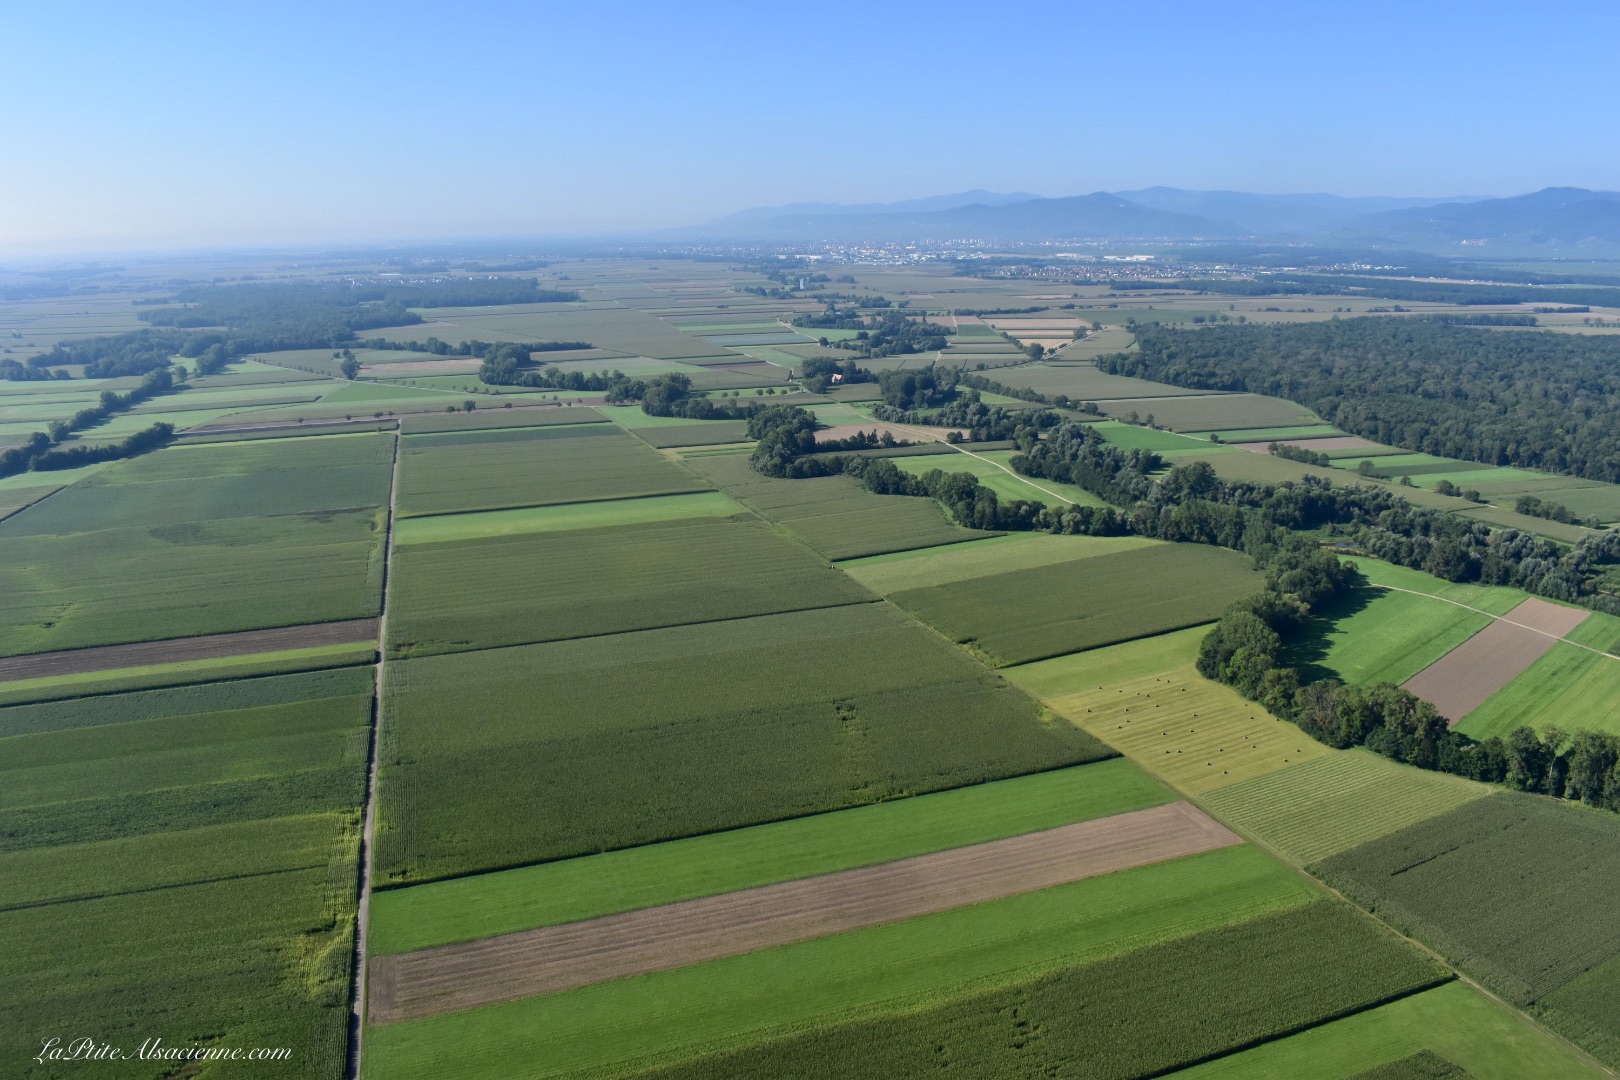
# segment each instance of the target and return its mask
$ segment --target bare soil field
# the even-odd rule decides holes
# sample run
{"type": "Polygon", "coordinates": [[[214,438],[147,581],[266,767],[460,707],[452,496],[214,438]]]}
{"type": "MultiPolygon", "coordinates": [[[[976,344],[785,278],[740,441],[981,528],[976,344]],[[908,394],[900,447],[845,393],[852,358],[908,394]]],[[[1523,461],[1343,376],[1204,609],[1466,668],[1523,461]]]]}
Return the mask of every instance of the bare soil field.
{"type": "Polygon", "coordinates": [[[275,651],[371,641],[377,638],[377,619],[358,619],[278,628],[33,654],[0,659],[0,681],[58,676],[149,665],[225,657],[275,651]]]}
{"type": "Polygon", "coordinates": [[[1010,838],[873,866],[515,934],[371,960],[369,1021],[382,1024],[563,990],[917,917],[1241,843],[1242,839],[1185,801],[1010,838]]]}
{"type": "Polygon", "coordinates": [[[1455,724],[1518,676],[1585,618],[1588,613],[1531,597],[1403,684],[1406,690],[1434,704],[1441,715],[1455,724]]]}

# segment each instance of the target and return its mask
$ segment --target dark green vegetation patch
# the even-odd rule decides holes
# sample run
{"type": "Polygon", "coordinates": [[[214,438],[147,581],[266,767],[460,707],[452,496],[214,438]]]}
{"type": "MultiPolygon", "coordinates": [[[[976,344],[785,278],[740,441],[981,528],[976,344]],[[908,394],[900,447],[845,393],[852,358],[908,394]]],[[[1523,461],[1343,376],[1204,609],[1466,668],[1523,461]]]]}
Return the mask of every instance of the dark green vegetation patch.
{"type": "Polygon", "coordinates": [[[1620,988],[1620,859],[1620,817],[1532,795],[1499,793],[1323,861],[1312,871],[1399,928],[1435,947],[1452,962],[1516,1003],[1532,1008],[1553,1028],[1576,1039],[1611,1063],[1620,1063],[1620,1018],[1612,991],[1620,988]]]}
{"type": "Polygon", "coordinates": [[[867,604],[578,640],[401,661],[390,667],[380,782],[379,878],[386,883],[414,882],[670,839],[997,779],[1112,756],[1112,751],[1067,724],[1044,720],[1034,702],[886,605],[867,604]]]}
{"type": "Polygon", "coordinates": [[[707,490],[707,486],[633,437],[603,425],[591,424],[423,435],[405,438],[401,452],[398,509],[402,517],[707,490]]]}
{"type": "Polygon", "coordinates": [[[1356,1074],[1346,1080],[1471,1080],[1471,1074],[1432,1051],[1425,1050],[1400,1059],[1356,1074]]]}
{"type": "Polygon", "coordinates": [[[603,528],[520,534],[428,544],[405,544],[396,551],[389,654],[404,656],[521,644],[871,601],[877,599],[859,584],[758,520],[689,519],[603,528]]]}
{"type": "Polygon", "coordinates": [[[1154,1075],[1312,1026],[1445,980],[1439,967],[1339,904],[1319,902],[1303,908],[1169,942],[1032,981],[918,1011],[843,1024],[641,1074],[663,1080],[757,1077],[866,1077],[894,1080],[952,1075],[978,1078],[1067,1076],[1115,1080],[1154,1075]]]}
{"type": "Polygon", "coordinates": [[[1254,592],[1262,583],[1249,558],[1223,548],[1186,544],[1167,544],[899,592],[890,598],[958,642],[970,643],[998,664],[1017,664],[1213,621],[1233,602],[1254,592]]]}

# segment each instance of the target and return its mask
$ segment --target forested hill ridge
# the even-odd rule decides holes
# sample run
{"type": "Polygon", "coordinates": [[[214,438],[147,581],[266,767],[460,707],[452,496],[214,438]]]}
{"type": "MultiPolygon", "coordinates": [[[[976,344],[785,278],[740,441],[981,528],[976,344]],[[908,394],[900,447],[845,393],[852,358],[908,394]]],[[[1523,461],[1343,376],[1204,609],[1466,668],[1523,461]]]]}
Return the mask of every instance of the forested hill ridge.
{"type": "Polygon", "coordinates": [[[1286,398],[1305,405],[1344,431],[1412,450],[1499,465],[1512,465],[1609,482],[1620,481],[1620,338],[1527,331],[1501,331],[1410,320],[1394,317],[1283,325],[1229,325],[1185,331],[1153,326],[1140,328],[1136,351],[1098,358],[1099,369],[1190,388],[1251,392],[1286,398]]]}

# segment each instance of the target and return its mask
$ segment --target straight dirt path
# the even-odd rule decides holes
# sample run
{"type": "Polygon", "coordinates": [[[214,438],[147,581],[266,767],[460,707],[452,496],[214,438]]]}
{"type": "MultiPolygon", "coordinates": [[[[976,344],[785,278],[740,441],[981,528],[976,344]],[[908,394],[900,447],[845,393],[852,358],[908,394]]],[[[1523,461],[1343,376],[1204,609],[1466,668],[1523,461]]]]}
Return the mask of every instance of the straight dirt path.
{"type": "Polygon", "coordinates": [[[392,582],[392,566],[402,437],[397,431],[395,436],[383,564],[382,597],[380,616],[377,621],[377,661],[367,765],[366,794],[359,861],[359,893],[356,922],[347,1080],[360,1080],[365,1006],[367,991],[367,936],[369,928],[369,905],[372,894],[378,765],[386,669],[386,639],[389,594],[392,582]]]}
{"type": "Polygon", "coordinates": [[[406,1020],[648,973],[913,918],[1241,843],[1241,838],[1186,801],[912,858],[573,923],[374,959],[369,1015],[373,1024],[406,1020]]]}

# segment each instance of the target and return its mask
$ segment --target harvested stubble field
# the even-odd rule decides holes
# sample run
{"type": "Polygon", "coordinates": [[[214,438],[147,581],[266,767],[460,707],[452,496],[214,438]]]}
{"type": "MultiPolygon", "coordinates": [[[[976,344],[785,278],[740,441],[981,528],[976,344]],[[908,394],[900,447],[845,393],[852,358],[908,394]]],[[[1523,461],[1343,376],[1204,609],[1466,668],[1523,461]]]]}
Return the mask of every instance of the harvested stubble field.
{"type": "Polygon", "coordinates": [[[191,522],[60,535],[0,536],[0,594],[8,598],[10,618],[0,632],[0,656],[369,617],[379,614],[384,512],[375,509],[191,522]]]}
{"type": "Polygon", "coordinates": [[[707,490],[707,486],[634,437],[606,425],[595,424],[406,436],[401,449],[398,511],[403,517],[707,490]]]}
{"type": "Polygon", "coordinates": [[[1338,606],[1322,612],[1309,638],[1290,643],[1286,663],[1318,665],[1350,684],[1403,683],[1486,627],[1490,617],[1430,596],[1369,588],[1338,606]]]}
{"type": "Polygon", "coordinates": [[[1171,793],[1121,757],[1083,765],[718,833],[377,893],[373,898],[369,950],[375,957],[588,919],[916,856],[1159,805],[1171,800],[1171,793]]]}
{"type": "Polygon", "coordinates": [[[1588,614],[1583,610],[1561,607],[1531,596],[1406,681],[1402,687],[1434,704],[1441,715],[1457,723],[1551,650],[1561,636],[1575,628],[1588,614]]]}
{"type": "Polygon", "coordinates": [[[1193,629],[1006,669],[1008,679],[1030,691],[1057,712],[1123,752],[1136,763],[1181,791],[1196,795],[1335,753],[1291,724],[1281,721],[1226,687],[1200,677],[1192,666],[1204,628],[1193,629]]]}
{"type": "MultiPolygon", "coordinates": [[[[9,1004],[0,1031],[9,1042],[32,1045],[59,1024],[133,1047],[159,1030],[171,1041],[290,1047],[295,1055],[284,1075],[333,1076],[344,1062],[359,815],[370,714],[370,670],[116,696],[0,710],[5,777],[0,812],[0,932],[9,944],[0,963],[0,992],[9,1004]]],[[[60,1075],[48,1065],[19,1067],[15,1076],[60,1075]]],[[[162,1075],[172,1062],[153,1061],[149,1072],[122,1071],[121,1075],[162,1075]]]]}
{"type": "Polygon", "coordinates": [[[1489,786],[1445,774],[1406,767],[1366,751],[1354,750],[1321,757],[1206,793],[1202,801],[1214,812],[1303,865],[1312,863],[1436,816],[1491,793],[1489,786]]]}
{"type": "Polygon", "coordinates": [[[642,844],[1003,778],[1112,756],[1108,748],[1068,725],[1043,719],[1035,703],[885,604],[859,605],[403,661],[391,672],[381,755],[378,876],[392,885],[642,844]]]}
{"type": "Polygon", "coordinates": [[[916,1009],[993,987],[1014,985],[1041,974],[1308,903],[1318,895],[1298,877],[1250,847],[1239,846],[897,923],[649,975],[417,1021],[375,1028],[367,1034],[368,1060],[388,1076],[498,1078],[520,1071],[542,1078],[598,1069],[602,1075],[625,1075],[640,1067],[724,1050],[819,1025],[916,1009]]]}
{"type": "Polygon", "coordinates": [[[1528,726],[1539,730],[1554,726],[1567,730],[1582,728],[1620,734],[1620,714],[1616,713],[1615,702],[1620,699],[1620,661],[1563,643],[1557,643],[1543,656],[1472,711],[1457,726],[1462,731],[1477,739],[1506,735],[1518,726],[1528,726]]]}
{"type": "Polygon", "coordinates": [[[374,960],[370,1023],[390,1023],[659,971],[910,919],[1234,845],[1242,840],[1187,802],[1175,803],[919,856],[579,922],[374,960]]]}
{"type": "Polygon", "coordinates": [[[842,1073],[841,1064],[858,1060],[860,1076],[902,1078],[936,1076],[943,1062],[967,1075],[986,1078],[1061,1075],[1113,1080],[1153,1075],[1314,1024],[1442,982],[1448,976],[1438,966],[1337,904],[1323,902],[1185,938],[919,1011],[834,1026],[643,1074],[661,1080],[762,1075],[812,1078],[842,1073]]]}
{"type": "Polygon", "coordinates": [[[841,476],[794,480],[766,478],[753,470],[745,453],[688,459],[689,466],[729,494],[773,522],[778,522],[828,559],[846,559],[973,540],[996,534],[951,524],[935,501],[917,497],[876,495],[866,491],[856,480],[841,476]]]}
{"type": "Polygon", "coordinates": [[[894,593],[891,598],[955,641],[969,644],[997,665],[1019,664],[1213,621],[1233,602],[1256,591],[1261,580],[1247,556],[1205,545],[1159,544],[1075,561],[1025,569],[894,593]]]}
{"type": "Polygon", "coordinates": [[[599,528],[533,532],[449,542],[401,544],[396,551],[388,652],[392,658],[566,639],[873,601],[874,595],[811,553],[752,517],[741,519],[690,518],[599,528]]]}
{"type": "Polygon", "coordinates": [[[1593,992],[1614,970],[1620,951],[1620,867],[1611,856],[1620,837],[1620,821],[1614,815],[1533,795],[1498,793],[1317,863],[1311,871],[1402,930],[1436,948],[1447,959],[1510,1000],[1537,1013],[1551,1028],[1574,1039],[1612,1065],[1620,1062],[1620,1020],[1609,997],[1593,992]]]}
{"type": "Polygon", "coordinates": [[[1521,1080],[1532,1076],[1546,1080],[1598,1080],[1609,1075],[1559,1040],[1460,981],[1455,981],[1177,1073],[1178,1080],[1341,1080],[1359,1070],[1372,1069],[1428,1049],[1465,1068],[1475,1080],[1521,1080]]]}
{"type": "Polygon", "coordinates": [[[213,519],[298,514],[387,504],[394,439],[386,434],[371,433],[194,446],[175,446],[108,466],[31,509],[0,524],[0,537],[76,533],[115,527],[158,526],[213,519]]]}
{"type": "Polygon", "coordinates": [[[1306,408],[1286,400],[1251,394],[1200,394],[1202,395],[1108,400],[1098,403],[1108,415],[1121,415],[1134,411],[1143,416],[1152,414],[1155,423],[1178,432],[1221,432],[1254,428],[1317,424],[1321,421],[1306,408]]]}

